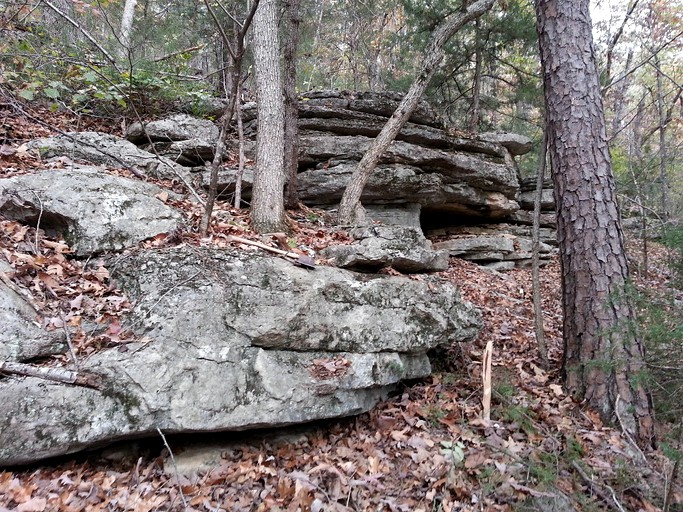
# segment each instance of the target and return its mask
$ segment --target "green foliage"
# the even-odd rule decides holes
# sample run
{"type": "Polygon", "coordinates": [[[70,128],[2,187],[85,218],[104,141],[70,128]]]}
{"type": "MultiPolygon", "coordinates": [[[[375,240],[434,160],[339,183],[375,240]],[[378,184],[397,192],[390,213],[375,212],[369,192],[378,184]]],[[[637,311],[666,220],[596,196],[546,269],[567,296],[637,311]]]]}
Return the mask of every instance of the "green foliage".
{"type": "Polygon", "coordinates": [[[462,442],[442,441],[440,442],[441,448],[441,453],[445,456],[451,461],[453,465],[457,467],[464,461],[465,457],[464,450],[465,446],[462,442]]]}
{"type": "MultiPolygon", "coordinates": [[[[634,289],[629,291],[637,312],[636,326],[645,344],[647,372],[634,377],[647,379],[654,401],[657,417],[663,421],[678,422],[683,415],[683,309],[680,297],[680,291],[675,288],[638,291],[634,289]]],[[[679,228],[668,230],[663,239],[673,249],[675,254],[670,263],[672,271],[677,278],[674,283],[680,287],[683,267],[683,229],[679,228]]]]}
{"type": "Polygon", "coordinates": [[[583,447],[579,441],[577,441],[575,437],[571,436],[566,439],[566,441],[563,453],[564,458],[569,461],[579,460],[584,456],[585,452],[583,447]]]}
{"type": "Polygon", "coordinates": [[[155,6],[149,5],[137,17],[147,18],[147,23],[135,22],[132,44],[129,52],[122,48],[116,34],[122,7],[122,2],[99,2],[95,5],[82,2],[60,6],[73,19],[78,19],[79,28],[75,29],[61,16],[49,10],[35,9],[19,16],[10,7],[6,8],[5,16],[24,19],[24,25],[0,42],[0,72],[3,86],[22,100],[49,104],[53,109],[64,108],[72,111],[114,116],[131,115],[134,110],[141,115],[165,110],[180,97],[193,94],[205,94],[212,86],[208,82],[178,79],[186,72],[190,77],[196,73],[191,61],[196,56],[192,51],[182,52],[183,47],[199,52],[204,46],[196,44],[198,34],[214,35],[209,30],[198,30],[204,18],[193,3],[180,1],[164,9],[163,15],[157,15],[155,6]],[[183,26],[196,25],[193,30],[183,30],[183,26]],[[148,37],[160,44],[149,44],[148,37]],[[159,59],[157,51],[165,52],[159,59]],[[92,43],[86,33],[97,43],[92,43]]]}

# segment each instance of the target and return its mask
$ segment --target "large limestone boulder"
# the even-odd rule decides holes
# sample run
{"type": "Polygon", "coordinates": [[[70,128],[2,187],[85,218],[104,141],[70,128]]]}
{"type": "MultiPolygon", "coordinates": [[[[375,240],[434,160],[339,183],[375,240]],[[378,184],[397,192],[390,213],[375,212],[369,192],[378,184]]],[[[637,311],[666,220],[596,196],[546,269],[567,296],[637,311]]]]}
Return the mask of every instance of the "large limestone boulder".
{"type": "MultiPolygon", "coordinates": [[[[361,200],[364,205],[397,205],[416,204],[443,212],[457,213],[473,217],[498,218],[511,214],[519,209],[519,204],[503,192],[482,189],[464,182],[457,182],[437,172],[425,173],[415,166],[399,164],[380,164],[371,175],[363,190],[361,200]]],[[[299,197],[305,203],[320,206],[333,205],[339,202],[355,168],[357,163],[346,161],[331,161],[329,165],[299,173],[298,180],[299,197]]]]}
{"type": "MultiPolygon", "coordinates": [[[[477,154],[461,151],[455,151],[426,147],[401,141],[394,141],[380,159],[380,163],[402,164],[417,167],[424,173],[436,172],[442,175],[451,183],[465,183],[483,190],[501,192],[513,199],[519,190],[519,183],[516,169],[504,158],[483,153],[477,154]]],[[[300,141],[300,161],[314,163],[323,162],[333,159],[337,161],[346,160],[360,161],[372,142],[372,138],[361,136],[339,136],[316,133],[302,135],[300,141]]]]}
{"type": "Polygon", "coordinates": [[[85,448],[123,438],[155,435],[158,428],[165,432],[205,432],[275,426],[356,414],[370,409],[401,379],[425,376],[431,371],[425,351],[434,346],[473,338],[481,326],[472,306],[462,301],[453,284],[426,276],[423,281],[394,277],[359,274],[326,266],[307,271],[285,260],[255,253],[207,248],[185,247],[136,254],[118,259],[113,275],[137,304],[128,325],[144,342],[101,352],[80,363],[80,372],[96,374],[101,380],[100,389],[50,383],[30,377],[0,380],[0,465],[27,463],[46,457],[74,452],[85,448]]]}
{"type": "Polygon", "coordinates": [[[180,176],[187,179],[189,171],[171,160],[140,149],[134,144],[124,139],[112,135],[96,132],[71,132],[58,136],[33,140],[28,143],[29,148],[38,151],[43,158],[62,157],[67,157],[74,160],[83,160],[93,164],[107,166],[115,168],[130,167],[143,174],[164,179],[176,179],[180,176]]]}
{"type": "Polygon", "coordinates": [[[49,235],[63,237],[77,255],[83,256],[110,250],[120,250],[161,233],[173,231],[182,225],[181,213],[156,198],[164,190],[152,184],[108,174],[103,168],[73,165],[71,169],[59,170],[49,170],[0,180],[0,213],[9,218],[33,225],[39,224],[49,235]]]}

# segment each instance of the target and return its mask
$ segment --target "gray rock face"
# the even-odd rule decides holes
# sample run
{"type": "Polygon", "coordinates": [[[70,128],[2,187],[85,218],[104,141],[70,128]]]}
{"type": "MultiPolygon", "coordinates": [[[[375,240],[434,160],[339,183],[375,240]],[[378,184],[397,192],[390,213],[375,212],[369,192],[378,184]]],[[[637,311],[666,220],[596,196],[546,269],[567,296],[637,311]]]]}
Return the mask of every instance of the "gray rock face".
{"type": "Polygon", "coordinates": [[[277,258],[215,249],[186,247],[138,254],[118,260],[114,276],[137,303],[130,326],[148,342],[128,345],[128,351],[106,350],[81,363],[81,371],[97,373],[103,380],[102,390],[49,383],[32,378],[0,379],[0,465],[18,464],[76,451],[120,438],[154,434],[158,428],[165,432],[205,432],[281,425],[355,414],[369,410],[401,379],[425,376],[431,371],[425,351],[433,346],[473,338],[480,327],[479,319],[450,283],[428,277],[423,281],[384,276],[363,275],[328,267],[306,270],[277,258]]]}
{"type": "Polygon", "coordinates": [[[215,146],[219,136],[219,129],[211,120],[200,119],[187,114],[177,114],[164,119],[153,121],[144,124],[137,122],[130,125],[126,134],[127,139],[142,146],[145,150],[158,153],[184,166],[196,166],[213,159],[215,146]]]}
{"type": "Polygon", "coordinates": [[[479,139],[486,142],[498,143],[506,148],[512,155],[519,156],[526,154],[533,148],[533,142],[529,138],[519,134],[495,132],[487,132],[479,135],[479,139]]]}
{"type": "Polygon", "coordinates": [[[187,140],[168,142],[155,142],[151,145],[145,144],[140,147],[146,151],[152,152],[156,151],[161,156],[167,158],[181,165],[188,167],[192,167],[202,165],[208,161],[212,161],[216,144],[200,139],[189,139],[187,140]]]}
{"type": "MultiPolygon", "coordinates": [[[[363,191],[361,199],[364,204],[379,205],[392,204],[397,205],[416,204],[442,211],[456,212],[476,217],[486,217],[499,218],[519,210],[519,204],[502,192],[485,190],[468,184],[465,180],[458,182],[439,173],[423,173],[419,167],[400,164],[380,164],[371,175],[363,191]]],[[[355,162],[332,160],[329,167],[310,170],[298,174],[298,182],[299,197],[302,201],[319,205],[330,205],[338,203],[349,181],[356,164],[355,162]]]]}
{"type": "Polygon", "coordinates": [[[71,170],[51,170],[0,180],[0,213],[21,222],[36,225],[40,216],[40,227],[50,235],[63,236],[76,255],[87,255],[109,250],[120,250],[161,233],[172,231],[182,225],[181,213],[154,197],[163,190],[154,185],[108,174],[102,169],[95,167],[74,166],[71,170]]]}
{"type": "MultiPolygon", "coordinates": [[[[400,93],[383,92],[357,91],[353,92],[334,90],[319,90],[317,91],[309,91],[300,95],[299,101],[301,105],[312,106],[320,106],[337,108],[389,118],[393,114],[403,97],[400,93]]],[[[409,119],[411,123],[441,128],[442,126],[435,113],[426,102],[420,102],[409,119]]]]}
{"type": "Polygon", "coordinates": [[[36,321],[37,313],[25,299],[4,283],[0,281],[0,336],[0,361],[21,361],[41,356],[45,356],[62,353],[66,347],[63,334],[47,332],[39,327],[36,321]]]}
{"type": "MultiPolygon", "coordinates": [[[[541,196],[541,210],[550,211],[554,210],[555,204],[553,189],[549,189],[543,188],[541,196]]],[[[529,191],[520,193],[520,204],[523,209],[533,211],[536,192],[534,191],[529,191]]]]}
{"type": "Polygon", "coordinates": [[[133,142],[148,142],[148,137],[153,141],[182,141],[194,139],[202,140],[209,144],[215,144],[219,135],[219,129],[212,121],[204,119],[200,119],[187,114],[176,114],[164,119],[149,122],[144,124],[137,122],[130,125],[127,130],[126,134],[126,138],[133,142]]]}
{"type": "MultiPolygon", "coordinates": [[[[448,181],[456,183],[463,182],[482,189],[510,194],[512,199],[519,190],[519,184],[516,169],[511,166],[502,158],[485,155],[478,155],[457,151],[448,151],[420,146],[396,140],[380,159],[381,163],[399,164],[419,167],[422,173],[436,172],[446,177],[448,181]]],[[[372,140],[362,136],[345,137],[319,134],[314,135],[303,134],[300,141],[301,152],[300,159],[304,161],[323,162],[333,159],[337,161],[344,160],[360,160],[367,150],[372,140]]]]}
{"type": "Polygon", "coordinates": [[[371,205],[366,207],[366,213],[369,218],[374,221],[393,226],[403,226],[422,231],[420,221],[421,205],[413,203],[405,203],[394,205],[371,205]]]}
{"type": "MultiPolygon", "coordinates": [[[[450,255],[492,266],[498,269],[529,266],[532,256],[531,232],[516,230],[514,226],[494,224],[487,225],[453,228],[449,228],[446,233],[453,238],[445,241],[434,243],[434,248],[448,251],[450,255]],[[499,265],[498,262],[511,262],[506,265],[499,265]]],[[[540,258],[547,259],[554,249],[548,244],[541,242],[539,248],[540,258]]]]}
{"type": "Polygon", "coordinates": [[[66,156],[74,160],[84,160],[93,164],[117,168],[126,166],[131,167],[144,174],[165,179],[175,179],[179,175],[187,177],[188,170],[169,159],[141,150],[134,144],[126,140],[107,134],[95,132],[72,132],[61,136],[33,140],[28,144],[29,148],[37,150],[43,158],[66,156]]]}
{"type": "MultiPolygon", "coordinates": [[[[377,136],[387,122],[387,116],[382,116],[349,110],[345,108],[312,105],[308,102],[300,103],[299,112],[299,126],[300,130],[323,132],[339,135],[350,136],[360,135],[373,138],[377,136]]],[[[465,139],[453,136],[440,128],[412,123],[406,123],[397,135],[396,140],[427,147],[483,154],[496,157],[505,158],[506,149],[498,143],[472,139],[465,139]]]]}
{"type": "Polygon", "coordinates": [[[448,266],[448,251],[433,251],[431,244],[424,236],[421,230],[402,226],[369,226],[371,227],[355,228],[349,233],[358,241],[350,245],[340,245],[327,247],[322,253],[324,257],[333,259],[334,264],[339,267],[369,271],[390,266],[395,269],[404,272],[430,272],[446,270],[448,266]]]}

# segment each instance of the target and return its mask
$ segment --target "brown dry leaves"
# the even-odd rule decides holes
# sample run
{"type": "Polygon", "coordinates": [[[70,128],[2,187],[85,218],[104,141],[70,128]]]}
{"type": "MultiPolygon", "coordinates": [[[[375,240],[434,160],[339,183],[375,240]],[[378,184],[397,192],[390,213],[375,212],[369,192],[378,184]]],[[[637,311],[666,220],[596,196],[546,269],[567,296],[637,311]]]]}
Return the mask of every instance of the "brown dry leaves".
{"type": "MultiPolygon", "coordinates": [[[[446,370],[423,381],[408,385],[366,415],[308,428],[296,436],[263,435],[234,442],[213,470],[193,480],[166,475],[158,449],[135,459],[112,463],[91,454],[88,458],[27,469],[0,472],[0,511],[128,511],[177,510],[200,511],[411,511],[512,510],[524,501],[562,496],[575,508],[610,508],[593,490],[597,485],[613,491],[623,509],[657,510],[652,503],[661,480],[648,489],[647,481],[636,473],[633,450],[617,431],[603,426],[596,414],[580,409],[562,390],[557,373],[561,351],[560,274],[556,260],[542,270],[541,286],[547,342],[555,368],[549,372],[539,367],[533,331],[530,271],[517,270],[504,274],[490,273],[471,263],[452,258],[451,267],[441,275],[460,287],[464,296],[480,308],[485,324],[478,341],[448,348],[436,363],[446,370]],[[481,420],[481,352],[488,340],[494,341],[492,422],[481,420]],[[575,460],[594,481],[586,482],[571,466],[575,460]]],[[[69,257],[68,246],[12,221],[0,220],[0,254],[13,264],[12,282],[29,290],[46,329],[71,329],[78,355],[113,346],[124,348],[132,335],[125,329],[125,314],[133,307],[110,280],[106,268],[92,261],[86,265],[69,257]]],[[[202,207],[191,201],[158,198],[182,210],[194,229],[160,235],[140,245],[150,248],[181,244],[231,246],[228,236],[237,235],[277,246],[277,237],[263,239],[250,232],[248,213],[218,202],[210,236],[202,240],[196,233],[202,207]]],[[[323,212],[304,209],[289,213],[292,219],[288,243],[295,248],[318,250],[335,243],[349,243],[348,235],[330,228],[323,212]]],[[[28,172],[36,162],[19,150],[22,140],[44,134],[14,119],[12,138],[0,152],[1,173],[28,172]]],[[[349,368],[343,357],[314,360],[309,370],[318,380],[341,375],[349,368]]],[[[659,453],[649,461],[661,475],[668,461],[659,453]]],[[[655,284],[667,282],[665,270],[652,272],[655,284]]],[[[683,502],[681,492],[673,495],[677,503],[683,502]]],[[[179,184],[158,183],[172,190],[179,184]]],[[[65,357],[50,364],[67,364],[65,357]]],[[[663,269],[661,262],[652,264],[654,269],[663,269]]]]}

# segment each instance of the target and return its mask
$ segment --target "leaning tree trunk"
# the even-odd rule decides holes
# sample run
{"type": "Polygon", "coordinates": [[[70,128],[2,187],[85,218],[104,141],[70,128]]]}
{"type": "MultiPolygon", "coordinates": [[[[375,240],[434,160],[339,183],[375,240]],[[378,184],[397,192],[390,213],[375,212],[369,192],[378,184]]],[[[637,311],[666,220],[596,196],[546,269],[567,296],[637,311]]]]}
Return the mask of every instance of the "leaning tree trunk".
{"type": "Polygon", "coordinates": [[[453,35],[465,24],[479,17],[493,6],[496,0],[478,0],[470,5],[464,10],[445,20],[436,28],[424,57],[420,71],[402,101],[373,142],[355,169],[345,190],[340,203],[337,220],[339,224],[357,224],[363,221],[364,211],[360,203],[361,195],[366,183],[380,158],[395,138],[410,117],[442,60],[444,53],[444,46],[453,35]]]}
{"type": "Polygon", "coordinates": [[[251,210],[251,218],[254,229],[260,233],[281,231],[285,229],[285,217],[283,191],[285,181],[284,160],[284,117],[283,84],[279,58],[278,15],[278,0],[264,0],[260,4],[253,21],[253,50],[255,62],[255,75],[257,98],[258,126],[257,131],[256,169],[254,175],[251,210]]]}
{"type": "Polygon", "coordinates": [[[611,166],[598,74],[593,50],[589,0],[536,0],[536,7],[546,103],[549,146],[556,199],[563,288],[564,340],[563,375],[567,390],[579,401],[598,410],[603,419],[616,423],[644,444],[654,443],[652,403],[640,375],[644,368],[644,350],[634,325],[635,317],[625,289],[629,276],[611,166]]]}

